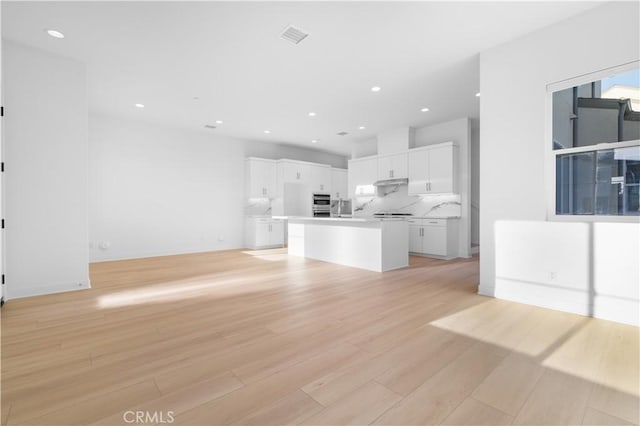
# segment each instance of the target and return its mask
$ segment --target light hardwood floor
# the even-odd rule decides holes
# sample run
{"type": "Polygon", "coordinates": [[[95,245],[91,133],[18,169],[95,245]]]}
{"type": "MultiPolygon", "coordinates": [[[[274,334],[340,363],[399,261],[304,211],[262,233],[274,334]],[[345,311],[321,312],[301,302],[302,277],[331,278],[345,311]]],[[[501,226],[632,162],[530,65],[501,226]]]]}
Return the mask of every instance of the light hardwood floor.
{"type": "Polygon", "coordinates": [[[124,424],[135,415],[126,411],[156,413],[155,422],[174,420],[174,424],[294,424],[317,425],[352,424],[435,424],[458,425],[483,424],[638,424],[639,328],[477,296],[478,259],[443,261],[412,257],[410,268],[381,274],[288,256],[280,249],[261,251],[231,251],[91,264],[92,290],[9,301],[2,310],[2,425],[29,425],[124,424]]]}

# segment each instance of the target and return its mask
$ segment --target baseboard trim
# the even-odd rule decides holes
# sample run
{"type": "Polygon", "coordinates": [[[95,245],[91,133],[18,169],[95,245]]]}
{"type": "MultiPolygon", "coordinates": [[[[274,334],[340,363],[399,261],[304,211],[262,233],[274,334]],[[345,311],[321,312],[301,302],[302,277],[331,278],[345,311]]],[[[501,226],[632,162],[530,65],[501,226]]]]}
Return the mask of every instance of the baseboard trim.
{"type": "Polygon", "coordinates": [[[91,284],[89,279],[87,279],[83,282],[75,283],[66,283],[47,286],[32,287],[17,289],[12,289],[10,284],[6,290],[6,295],[5,299],[6,301],[29,297],[42,296],[46,295],[76,291],[86,290],[91,288],[91,284]]]}
{"type": "Polygon", "coordinates": [[[559,289],[542,293],[539,286],[534,283],[529,283],[517,281],[498,280],[498,291],[495,287],[479,286],[478,291],[479,295],[491,297],[540,307],[590,317],[636,326],[640,326],[640,301],[636,300],[599,294],[595,294],[592,304],[588,303],[588,296],[586,292],[579,292],[567,289],[559,289]]]}
{"type": "Polygon", "coordinates": [[[96,263],[120,261],[139,259],[153,258],[157,257],[174,256],[193,254],[212,252],[247,249],[241,246],[237,247],[215,248],[193,249],[194,250],[175,251],[164,251],[152,253],[140,254],[125,254],[111,258],[90,259],[88,263],[96,263]]]}

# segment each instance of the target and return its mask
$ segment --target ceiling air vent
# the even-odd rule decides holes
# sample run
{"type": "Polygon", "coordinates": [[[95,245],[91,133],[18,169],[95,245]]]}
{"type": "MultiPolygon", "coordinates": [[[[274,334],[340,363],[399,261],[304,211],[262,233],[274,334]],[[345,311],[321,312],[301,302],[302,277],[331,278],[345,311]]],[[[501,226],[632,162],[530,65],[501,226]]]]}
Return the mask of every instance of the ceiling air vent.
{"type": "Polygon", "coordinates": [[[337,135],[342,136],[344,136],[348,134],[348,132],[343,131],[338,133],[337,134],[337,135]]]}
{"type": "Polygon", "coordinates": [[[210,129],[216,129],[217,127],[213,125],[208,124],[204,126],[205,128],[210,129]]]}
{"type": "Polygon", "coordinates": [[[297,45],[309,35],[301,30],[297,28],[290,25],[285,29],[281,35],[283,39],[291,42],[297,45]]]}

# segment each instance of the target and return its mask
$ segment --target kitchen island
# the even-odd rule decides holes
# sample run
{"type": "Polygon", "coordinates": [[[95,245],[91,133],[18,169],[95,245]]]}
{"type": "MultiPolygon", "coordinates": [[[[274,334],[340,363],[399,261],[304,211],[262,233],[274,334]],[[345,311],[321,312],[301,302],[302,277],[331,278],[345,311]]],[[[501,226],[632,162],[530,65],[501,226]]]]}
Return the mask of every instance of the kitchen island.
{"type": "Polygon", "coordinates": [[[299,256],[379,272],[383,272],[408,266],[408,224],[405,219],[387,218],[335,218],[301,217],[289,216],[288,221],[288,253],[295,256],[299,256]]]}

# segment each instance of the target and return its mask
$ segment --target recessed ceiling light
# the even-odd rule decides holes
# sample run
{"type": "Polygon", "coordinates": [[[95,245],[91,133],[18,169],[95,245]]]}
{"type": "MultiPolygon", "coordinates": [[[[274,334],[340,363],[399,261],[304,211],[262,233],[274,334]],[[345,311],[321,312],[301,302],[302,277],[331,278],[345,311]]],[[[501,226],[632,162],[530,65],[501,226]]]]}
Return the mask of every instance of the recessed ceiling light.
{"type": "Polygon", "coordinates": [[[270,134],[272,132],[269,130],[264,130],[265,135],[266,134],[270,134]]]}
{"type": "Polygon", "coordinates": [[[364,126],[359,126],[359,130],[363,130],[367,128],[364,126]]]}
{"type": "Polygon", "coordinates": [[[382,89],[380,88],[381,87],[375,86],[371,88],[371,91],[374,92],[378,92],[382,89]]]}
{"type": "Polygon", "coordinates": [[[61,39],[65,37],[63,33],[57,30],[53,29],[47,29],[46,31],[48,35],[49,35],[52,37],[61,39]]]}
{"type": "Polygon", "coordinates": [[[223,124],[223,121],[221,120],[216,120],[215,123],[218,124],[223,124]]]}
{"type": "Polygon", "coordinates": [[[143,108],[145,107],[144,104],[137,103],[134,105],[138,108],[143,108]]]}
{"type": "Polygon", "coordinates": [[[207,123],[204,127],[208,129],[216,129],[216,126],[208,124],[207,123]]]}
{"type": "Polygon", "coordinates": [[[425,108],[427,107],[423,108],[419,111],[424,112],[428,112],[429,110],[429,108],[425,108]]]}
{"type": "Polygon", "coordinates": [[[315,117],[316,115],[316,113],[314,112],[310,112],[307,114],[311,117],[315,117]]]}
{"type": "Polygon", "coordinates": [[[481,93],[479,92],[478,91],[475,95],[476,97],[480,97],[481,93]]]}
{"type": "Polygon", "coordinates": [[[201,99],[199,97],[195,96],[191,99],[198,101],[197,100],[201,99]]]}
{"type": "Polygon", "coordinates": [[[315,139],[310,142],[314,144],[318,142],[319,141],[315,139]]]}

